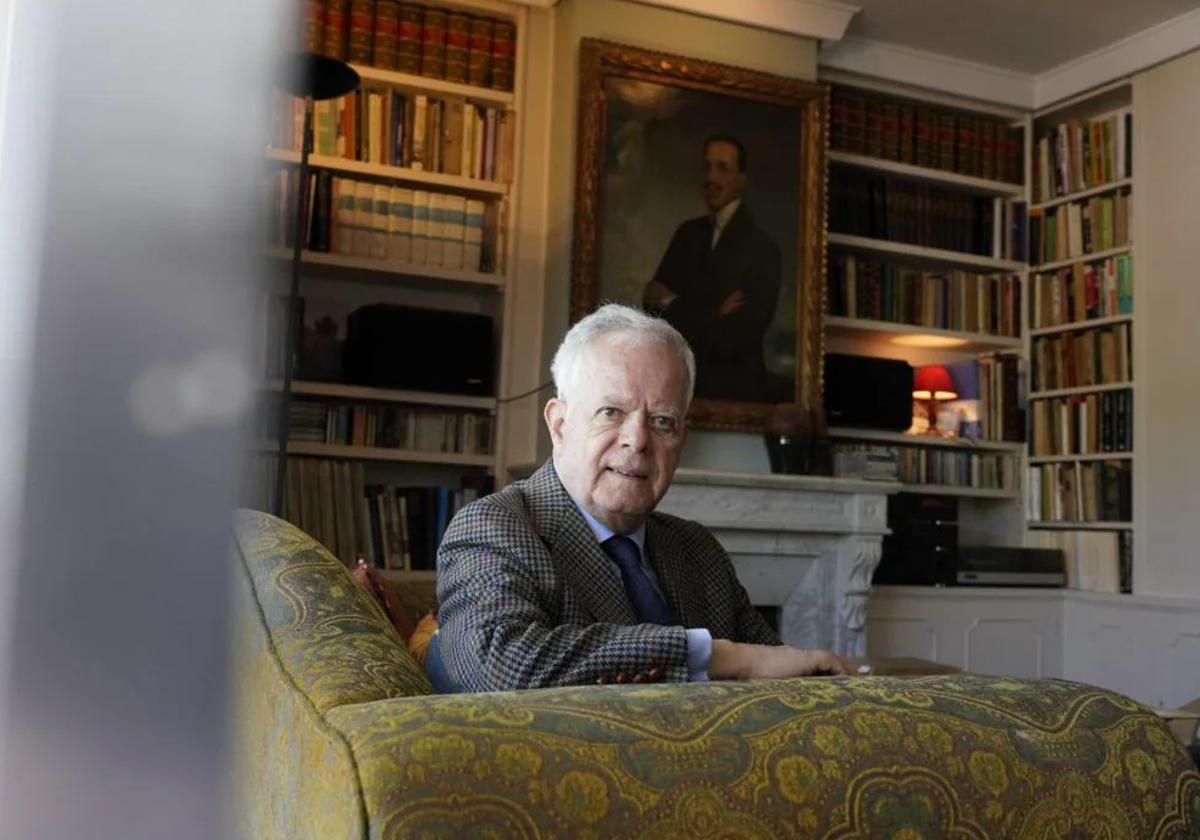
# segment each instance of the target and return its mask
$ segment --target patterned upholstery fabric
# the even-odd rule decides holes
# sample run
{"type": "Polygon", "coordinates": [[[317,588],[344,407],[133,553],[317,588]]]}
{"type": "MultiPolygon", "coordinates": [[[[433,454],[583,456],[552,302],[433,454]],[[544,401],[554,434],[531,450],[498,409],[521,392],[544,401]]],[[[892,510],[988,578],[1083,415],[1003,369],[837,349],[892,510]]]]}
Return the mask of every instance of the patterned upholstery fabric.
{"type": "Polygon", "coordinates": [[[319,712],[338,705],[432,692],[426,676],[408,653],[392,625],[372,597],[351,580],[348,570],[316,541],[288,523],[264,513],[238,511],[235,522],[236,539],[282,667],[319,712]]]}
{"type": "Polygon", "coordinates": [[[403,697],[407,663],[375,636],[397,639],[372,603],[346,597],[323,553],[283,522],[259,514],[239,516],[239,547],[250,576],[239,574],[238,630],[240,827],[248,838],[526,837],[531,838],[705,837],[934,838],[1200,838],[1200,776],[1161,720],[1143,705],[1111,692],[1057,680],[1025,680],[971,676],[830,678],[763,682],[593,686],[469,695],[424,696],[425,685],[403,697]],[[331,635],[366,635],[371,644],[330,646],[331,635]],[[337,669],[328,659],[337,651],[347,661],[337,669]]]}

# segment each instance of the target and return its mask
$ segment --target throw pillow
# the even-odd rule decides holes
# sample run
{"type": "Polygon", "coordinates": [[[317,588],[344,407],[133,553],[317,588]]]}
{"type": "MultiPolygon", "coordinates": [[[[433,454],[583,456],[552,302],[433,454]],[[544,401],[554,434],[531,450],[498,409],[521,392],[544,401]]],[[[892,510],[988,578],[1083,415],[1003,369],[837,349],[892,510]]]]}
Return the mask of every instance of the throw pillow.
{"type": "Polygon", "coordinates": [[[351,571],[352,576],[357,584],[373,596],[403,641],[407,644],[415,628],[415,624],[408,611],[404,609],[401,599],[389,583],[378,571],[360,558],[351,571]]]}
{"type": "Polygon", "coordinates": [[[426,661],[428,648],[431,640],[438,627],[436,613],[431,611],[421,618],[408,640],[408,651],[424,669],[426,661]]]}

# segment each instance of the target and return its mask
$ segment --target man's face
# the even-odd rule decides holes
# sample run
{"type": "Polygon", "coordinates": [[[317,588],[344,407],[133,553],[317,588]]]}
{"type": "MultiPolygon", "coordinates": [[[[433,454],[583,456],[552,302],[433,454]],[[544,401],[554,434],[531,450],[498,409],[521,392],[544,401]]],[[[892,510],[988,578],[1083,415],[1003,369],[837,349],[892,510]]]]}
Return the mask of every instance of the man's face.
{"type": "Polygon", "coordinates": [[[738,171],[738,157],[737,148],[730,143],[718,141],[707,144],[705,151],[704,168],[705,172],[704,189],[704,200],[711,213],[715,212],[741,195],[746,183],[745,175],[738,171]]]}
{"type": "Polygon", "coordinates": [[[595,518],[619,533],[628,533],[639,526],[664,495],[675,472],[686,435],[686,367],[677,354],[658,341],[636,345],[617,333],[596,337],[584,354],[582,377],[566,400],[551,399],[543,412],[552,438],[555,468],[569,495],[595,518]]]}

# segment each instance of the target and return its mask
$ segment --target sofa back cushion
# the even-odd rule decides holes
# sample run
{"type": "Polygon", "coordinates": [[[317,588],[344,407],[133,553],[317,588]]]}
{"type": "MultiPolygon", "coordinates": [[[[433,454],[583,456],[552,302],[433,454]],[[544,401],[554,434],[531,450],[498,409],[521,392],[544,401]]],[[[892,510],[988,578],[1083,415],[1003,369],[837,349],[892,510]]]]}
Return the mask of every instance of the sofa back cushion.
{"type": "Polygon", "coordinates": [[[433,692],[428,680],[372,597],[355,584],[346,568],[315,540],[285,521],[261,512],[242,510],[235,513],[235,545],[253,585],[254,596],[283,669],[295,685],[321,713],[336,706],[433,692]]]}

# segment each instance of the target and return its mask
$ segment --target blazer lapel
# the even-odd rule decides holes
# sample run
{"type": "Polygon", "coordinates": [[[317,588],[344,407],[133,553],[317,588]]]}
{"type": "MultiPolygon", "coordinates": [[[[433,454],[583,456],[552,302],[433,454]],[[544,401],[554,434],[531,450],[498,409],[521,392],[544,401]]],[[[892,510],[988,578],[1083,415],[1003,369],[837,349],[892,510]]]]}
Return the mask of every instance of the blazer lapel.
{"type": "Polygon", "coordinates": [[[677,618],[684,627],[705,627],[707,622],[704,599],[699,589],[692,583],[694,571],[684,548],[672,532],[660,526],[652,514],[647,523],[646,541],[649,560],[657,575],[660,587],[677,618]]]}
{"type": "Polygon", "coordinates": [[[631,624],[638,622],[627,597],[618,570],[602,549],[555,473],[550,461],[530,477],[528,495],[532,513],[548,543],[554,568],[566,579],[582,606],[600,623],[631,624]]]}

